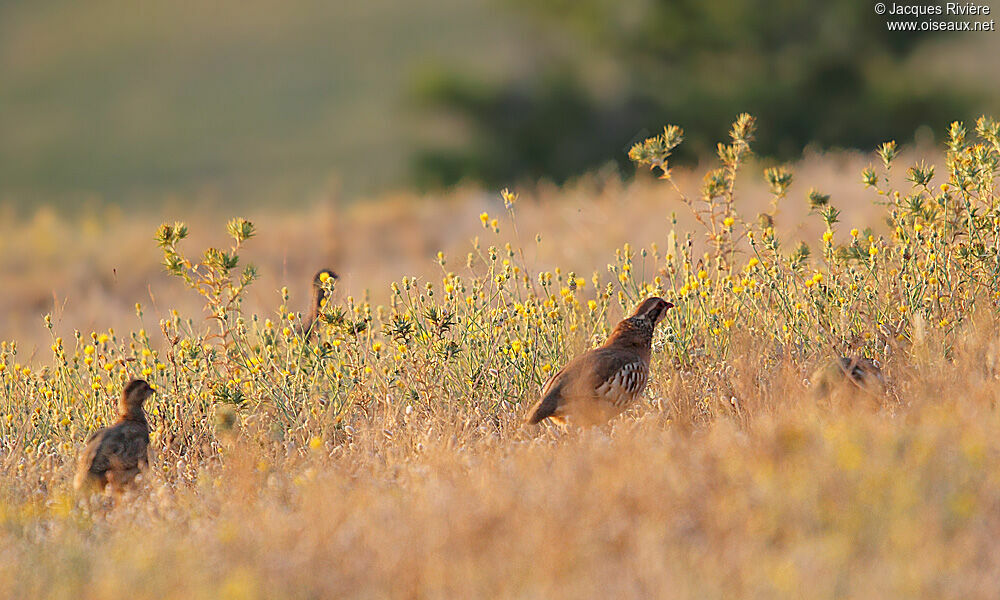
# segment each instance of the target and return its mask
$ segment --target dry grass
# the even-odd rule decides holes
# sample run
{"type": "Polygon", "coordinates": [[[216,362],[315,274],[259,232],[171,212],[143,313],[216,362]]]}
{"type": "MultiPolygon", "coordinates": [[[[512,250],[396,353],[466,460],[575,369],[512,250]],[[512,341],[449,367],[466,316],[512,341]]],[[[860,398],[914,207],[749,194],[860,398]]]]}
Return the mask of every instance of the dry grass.
{"type": "Polygon", "coordinates": [[[890,367],[894,393],[885,400],[843,395],[838,404],[815,403],[802,385],[802,370],[790,365],[762,372],[763,362],[747,348],[734,358],[739,370],[729,377],[742,406],[739,417],[720,405],[704,406],[700,391],[662,365],[657,369],[651,402],[606,429],[568,435],[525,433],[513,411],[486,416],[473,407],[449,406],[397,418],[376,412],[353,422],[354,434],[307,450],[279,443],[251,427],[217,455],[166,463],[168,477],[157,476],[114,509],[77,508],[70,497],[71,464],[66,454],[3,457],[0,584],[8,597],[314,598],[319,597],[880,597],[987,598],[1000,591],[995,535],[1000,505],[1000,479],[992,466],[1000,456],[996,377],[997,343],[984,322],[951,362],[916,364],[906,359],[890,367]],[[707,409],[715,414],[710,425],[693,426],[693,416],[707,409]]]}
{"type": "MultiPolygon", "coordinates": [[[[370,313],[372,326],[363,334],[348,334],[339,320],[322,334],[334,358],[312,359],[288,333],[282,338],[263,325],[207,361],[163,342],[152,323],[163,318],[171,335],[186,331],[168,310],[198,316],[197,295],[161,274],[151,238],[155,223],[170,215],[101,215],[75,222],[47,212],[0,225],[0,276],[9,283],[2,326],[38,349],[51,344],[40,320],[52,288],[60,300],[52,336],[65,336],[53,358],[5,355],[0,428],[0,595],[13,598],[622,597],[867,597],[990,598],[1000,594],[1000,474],[1000,418],[996,411],[1000,350],[990,303],[945,328],[913,315],[903,340],[868,341],[884,365],[888,390],[875,394],[844,384],[817,395],[811,375],[830,353],[803,346],[810,340],[759,330],[771,317],[764,308],[741,309],[739,326],[720,331],[708,310],[686,308],[686,325],[706,332],[682,350],[667,333],[657,340],[647,399],[604,429],[569,431],[521,428],[522,412],[548,367],[588,344],[617,318],[615,295],[588,284],[597,312],[579,291],[552,289],[561,309],[542,324],[546,295],[524,298],[483,334],[414,335],[393,358],[392,337],[380,328],[404,313],[415,326],[426,326],[425,301],[394,295],[386,283],[407,274],[435,283],[443,274],[433,255],[442,248],[457,271],[475,235],[499,247],[513,239],[533,274],[555,268],[602,275],[622,243],[664,242],[671,210],[683,210],[661,186],[645,180],[628,185],[589,179],[561,190],[543,188],[521,195],[516,225],[495,236],[480,226],[478,214],[502,212],[500,201],[466,190],[444,198],[388,197],[367,205],[252,215],[261,232],[240,256],[257,264],[262,277],[244,300],[243,311],[279,321],[280,284],[295,285],[290,307],[305,310],[305,290],[295,293],[318,266],[332,266],[346,275],[336,291],[349,319],[370,313]],[[87,431],[110,414],[109,393],[140,368],[149,368],[161,391],[152,404],[155,452],[147,478],[125,498],[81,501],[71,495],[73,457],[87,431]],[[149,335],[120,333],[102,343],[95,332],[135,330],[135,301],[143,301],[149,335]],[[464,339],[460,365],[435,355],[436,343],[464,339]],[[219,390],[249,394],[238,409],[219,401],[219,390]],[[487,356],[492,371],[483,375],[470,357],[487,356]],[[265,393],[279,389],[290,393],[285,406],[265,393]],[[254,354],[255,360],[238,362],[231,348],[254,354]],[[65,260],[65,247],[76,248],[77,263],[65,260]]],[[[811,185],[833,194],[845,225],[870,224],[886,234],[856,181],[870,156],[805,160],[788,197],[800,199],[811,185]]],[[[526,294],[519,284],[472,300],[474,287],[497,275],[473,271],[461,281],[446,274],[432,302],[451,307],[469,329],[504,301],[526,294]]],[[[787,240],[818,240],[825,227],[799,201],[777,213],[776,230],[787,240]]],[[[767,206],[770,197],[755,168],[739,182],[741,209],[750,215],[767,206]]],[[[191,224],[194,249],[214,243],[215,215],[202,213],[191,224]]],[[[705,301],[732,311],[735,279],[718,279],[705,301]]],[[[870,305],[895,302],[893,287],[877,283],[870,305]]],[[[630,276],[648,291],[658,268],[642,274],[638,258],[630,276]]],[[[885,270],[896,264],[889,244],[872,263],[885,270]]],[[[677,172],[680,187],[698,187],[698,175],[677,172]]],[[[677,289],[688,279],[663,285],[662,292],[687,297],[677,289]]],[[[790,325],[819,318],[803,309],[790,325]]],[[[188,332],[194,346],[216,342],[188,332]]],[[[787,291],[810,298],[814,285],[787,291]]],[[[832,262],[825,281],[844,276],[832,262]]],[[[679,231],[695,227],[680,214],[679,231]]]]}

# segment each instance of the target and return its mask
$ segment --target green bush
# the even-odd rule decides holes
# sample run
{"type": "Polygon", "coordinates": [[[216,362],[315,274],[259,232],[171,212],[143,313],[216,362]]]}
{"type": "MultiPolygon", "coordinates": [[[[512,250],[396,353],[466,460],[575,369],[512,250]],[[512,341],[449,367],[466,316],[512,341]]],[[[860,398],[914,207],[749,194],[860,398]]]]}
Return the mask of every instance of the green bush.
{"type": "Polygon", "coordinates": [[[510,81],[488,85],[466,74],[444,70],[420,83],[421,102],[468,121],[470,133],[463,146],[426,148],[413,163],[418,182],[450,184],[465,176],[497,186],[514,178],[550,178],[559,181],[614,160],[624,167],[628,147],[663,122],[677,123],[702,135],[688,139],[686,158],[714,151],[712,141],[724,133],[717,127],[745,109],[770,126],[757,142],[757,152],[782,158],[794,156],[809,142],[825,147],[868,147],[926,124],[939,129],[953,118],[970,113],[970,96],[954,86],[948,90],[929,84],[920,67],[908,59],[927,36],[886,31],[886,17],[875,15],[870,3],[853,0],[808,1],[634,0],[506,0],[576,43],[569,51],[538,51],[537,62],[548,66],[510,81]],[[608,90],[607,80],[619,89],[608,90]]]}

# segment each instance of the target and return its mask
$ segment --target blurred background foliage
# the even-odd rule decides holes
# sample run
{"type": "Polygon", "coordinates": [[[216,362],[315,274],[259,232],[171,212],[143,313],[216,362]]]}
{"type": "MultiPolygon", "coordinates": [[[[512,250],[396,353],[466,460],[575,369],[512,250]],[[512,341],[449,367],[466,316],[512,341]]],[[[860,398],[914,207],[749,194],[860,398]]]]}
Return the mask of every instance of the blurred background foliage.
{"type": "Polygon", "coordinates": [[[686,127],[688,158],[707,151],[738,111],[754,112],[761,120],[760,152],[784,158],[794,156],[807,144],[869,148],[886,138],[908,136],[922,123],[941,131],[944,122],[996,107],[996,33],[917,36],[888,33],[865,1],[583,0],[368,0],[359,3],[241,1],[225,0],[204,4],[48,0],[41,2],[0,1],[0,204],[70,204],[89,199],[136,204],[171,197],[262,203],[299,201],[339,195],[351,198],[417,183],[429,187],[469,178],[494,187],[547,177],[560,181],[594,167],[625,162],[628,145],[671,121],[686,127]]]}
{"type": "MultiPolygon", "coordinates": [[[[942,41],[942,34],[904,34],[886,31],[885,18],[874,16],[872,3],[844,0],[506,0],[509,6],[546,24],[554,35],[568,37],[571,43],[549,49],[546,65],[528,76],[502,83],[489,82],[468,73],[443,70],[419,92],[428,105],[464,116],[472,129],[465,145],[422,151],[416,162],[416,175],[423,181],[450,183],[469,175],[496,186],[514,177],[547,177],[560,181],[610,161],[626,165],[625,152],[614,153],[664,123],[680,124],[687,133],[686,152],[701,155],[713,152],[715,141],[725,138],[719,124],[730,122],[740,111],[748,111],[765,123],[756,147],[761,154],[785,159],[794,157],[810,143],[823,148],[852,147],[866,149],[931,124],[939,127],[956,118],[966,118],[989,102],[985,90],[953,78],[938,80],[927,59],[914,59],[915,51],[930,40],[942,41]]],[[[991,63],[984,55],[973,53],[962,60],[991,63]]]]}

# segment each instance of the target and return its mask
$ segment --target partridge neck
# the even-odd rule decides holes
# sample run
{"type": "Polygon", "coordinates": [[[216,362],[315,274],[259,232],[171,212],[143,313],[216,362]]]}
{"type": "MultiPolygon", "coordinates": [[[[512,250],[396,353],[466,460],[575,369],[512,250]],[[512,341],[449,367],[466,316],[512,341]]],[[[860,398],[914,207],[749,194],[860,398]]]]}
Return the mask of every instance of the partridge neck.
{"type": "Polygon", "coordinates": [[[648,362],[650,354],[650,349],[652,338],[652,329],[644,324],[639,324],[635,323],[630,320],[625,320],[618,325],[609,337],[605,345],[631,350],[637,352],[644,361],[648,362]]]}
{"type": "Polygon", "coordinates": [[[325,293],[321,287],[314,287],[314,294],[312,310],[312,316],[315,317],[319,314],[324,297],[325,293]]]}
{"type": "Polygon", "coordinates": [[[142,406],[127,405],[123,403],[120,407],[119,417],[119,421],[129,421],[146,425],[147,421],[142,406]]]}
{"type": "Polygon", "coordinates": [[[310,312],[306,319],[302,325],[303,329],[302,333],[307,336],[310,336],[314,334],[312,330],[318,320],[324,295],[323,289],[319,287],[314,287],[314,296],[310,312]]]}

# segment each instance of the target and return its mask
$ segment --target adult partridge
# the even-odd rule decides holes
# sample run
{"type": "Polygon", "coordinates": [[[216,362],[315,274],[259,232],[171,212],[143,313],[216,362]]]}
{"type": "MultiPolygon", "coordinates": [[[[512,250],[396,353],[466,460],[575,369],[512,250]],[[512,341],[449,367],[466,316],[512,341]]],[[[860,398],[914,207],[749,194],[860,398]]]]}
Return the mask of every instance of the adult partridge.
{"type": "Polygon", "coordinates": [[[537,424],[546,418],[558,423],[570,422],[581,425],[592,425],[606,422],[626,409],[642,392],[647,384],[653,333],[656,326],[674,305],[658,297],[645,299],[632,315],[619,323],[604,344],[573,359],[551,378],[542,390],[541,397],[528,413],[526,423],[537,424]]]}

